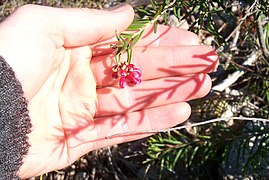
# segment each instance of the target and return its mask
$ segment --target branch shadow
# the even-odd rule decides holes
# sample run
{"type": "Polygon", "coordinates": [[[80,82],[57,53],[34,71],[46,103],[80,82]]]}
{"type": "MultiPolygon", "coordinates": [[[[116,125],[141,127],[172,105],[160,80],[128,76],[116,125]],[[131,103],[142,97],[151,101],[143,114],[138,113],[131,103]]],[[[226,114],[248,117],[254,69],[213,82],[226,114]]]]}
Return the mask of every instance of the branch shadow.
{"type": "MultiPolygon", "coordinates": [[[[144,109],[156,107],[160,105],[168,104],[178,102],[178,100],[173,98],[174,95],[182,86],[190,81],[195,81],[196,86],[189,93],[183,101],[187,101],[192,99],[195,95],[202,87],[202,86],[206,79],[206,75],[205,75],[201,78],[200,76],[195,77],[195,78],[191,76],[184,79],[184,80],[167,79],[163,82],[170,82],[174,84],[175,85],[167,87],[151,88],[137,88],[133,89],[134,93],[139,92],[143,94],[144,91],[146,95],[142,96],[144,95],[138,97],[134,99],[136,103],[131,106],[127,106],[123,104],[119,98],[114,95],[111,97],[117,102],[118,106],[122,109],[122,114],[120,114],[120,117],[114,117],[111,122],[111,126],[113,127],[115,125],[124,117],[125,121],[123,122],[127,124],[128,118],[126,115],[127,113],[140,111],[144,109]],[[161,96],[165,96],[166,98],[161,102],[156,99],[161,96]],[[151,105],[156,104],[155,107],[151,105]],[[163,102],[167,100],[167,103],[163,102]]],[[[141,115],[141,117],[137,124],[138,126],[143,121],[144,115],[141,115]]],[[[111,111],[106,112],[109,114],[116,114],[120,112],[116,112],[111,109],[111,111]]]]}
{"type": "MultiPolygon", "coordinates": [[[[115,116],[111,116],[108,120],[111,128],[115,127],[119,123],[127,124],[129,120],[128,112],[139,111],[140,113],[137,122],[138,127],[142,122],[146,115],[144,111],[140,111],[149,107],[152,107],[152,104],[156,103],[158,97],[166,95],[165,101],[169,101],[169,103],[177,102],[176,98],[172,102],[171,99],[174,95],[182,86],[190,81],[190,80],[195,81],[196,86],[193,88],[184,101],[192,100],[191,99],[201,88],[203,84],[206,79],[206,75],[201,78],[194,78],[190,77],[183,80],[167,79],[164,81],[174,83],[174,85],[169,87],[149,88],[134,88],[134,92],[146,92],[147,95],[141,96],[135,99],[136,103],[129,107],[123,104],[119,98],[112,94],[111,98],[115,99],[119,107],[125,110],[115,116]]],[[[81,131],[93,129],[105,122],[96,120],[97,121],[85,121],[85,116],[80,116],[74,115],[76,124],[74,125],[69,124],[65,124],[65,127],[54,127],[57,132],[61,132],[62,136],[55,135],[53,140],[60,146],[55,147],[54,151],[58,151],[61,150],[61,156],[65,152],[65,148],[69,146],[67,140],[70,137],[77,139],[78,142],[82,142],[72,147],[73,148],[79,146],[86,143],[92,143],[96,144],[101,141],[109,141],[115,139],[125,137],[133,136],[136,134],[123,134],[120,136],[113,136],[108,140],[109,134],[105,136],[90,140],[81,139],[80,134],[81,131]]],[[[210,65],[206,64],[190,64],[182,66],[172,66],[166,69],[164,68],[159,68],[159,72],[165,72],[172,75],[179,74],[180,69],[202,68],[204,70],[200,73],[206,73],[212,71],[216,65],[217,61],[214,61],[207,56],[215,55],[214,51],[203,54],[197,54],[193,55],[193,57],[202,59],[206,61],[211,63],[210,65]]],[[[111,63],[107,63],[107,61],[98,60],[106,67],[103,73],[107,76],[102,80],[107,82],[112,79],[111,76],[112,72],[111,68],[113,61],[114,57],[112,53],[110,57],[111,59],[111,63]]],[[[108,44],[101,44],[95,47],[95,55],[99,56],[103,55],[107,52],[107,48],[104,48],[104,45],[107,46],[108,44]]],[[[164,33],[160,34],[157,38],[148,43],[147,46],[151,45],[166,33],[170,30],[168,28],[164,33]]],[[[149,31],[143,38],[145,38],[151,34],[153,30],[149,31]]],[[[112,92],[109,90],[104,93],[108,94],[112,92]]],[[[110,111],[113,113],[113,110],[110,111]]]]}
{"type": "Polygon", "coordinates": [[[198,69],[200,70],[192,73],[208,73],[213,72],[218,63],[218,61],[215,61],[207,57],[216,55],[215,54],[215,52],[213,50],[209,52],[204,54],[195,54],[194,53],[193,58],[198,58],[204,61],[204,63],[189,64],[181,65],[171,66],[168,68],[159,68],[158,70],[161,72],[163,72],[170,75],[174,75],[179,74],[179,75],[186,74],[185,71],[189,72],[192,69],[198,69]],[[189,68],[190,70],[188,70],[189,68]]]}
{"type": "MultiPolygon", "coordinates": [[[[63,153],[66,153],[66,147],[67,149],[67,154],[69,148],[75,148],[81,145],[90,143],[95,144],[102,143],[106,140],[108,142],[104,144],[108,144],[118,139],[126,139],[125,142],[132,137],[139,134],[139,131],[142,131],[146,129],[139,129],[139,125],[142,123],[146,116],[145,112],[139,110],[147,109],[148,107],[152,108],[152,104],[156,103],[156,99],[160,96],[165,96],[164,101],[171,103],[171,99],[175,93],[177,93],[180,88],[191,80],[195,82],[196,85],[185,99],[188,100],[196,94],[200,89],[202,85],[205,80],[205,75],[201,78],[193,78],[189,77],[183,81],[179,81],[172,79],[168,79],[164,81],[169,82],[175,83],[173,86],[167,87],[136,89],[135,91],[146,92],[147,95],[141,96],[136,99],[136,104],[130,107],[123,105],[120,99],[113,95],[112,98],[116,99],[118,106],[125,110],[120,114],[107,118],[106,122],[102,121],[94,120],[93,121],[85,120],[85,116],[80,116],[74,115],[76,124],[65,124],[64,130],[62,127],[54,127],[58,134],[59,131],[62,132],[62,136],[55,135],[53,140],[59,145],[52,151],[58,152],[61,151],[60,156],[65,157],[63,153]],[[99,126],[102,126],[102,123],[109,124],[110,128],[112,129],[116,126],[127,124],[131,116],[127,113],[135,110],[140,112],[135,121],[137,128],[137,134],[133,133],[131,134],[123,133],[130,131],[130,130],[122,128],[123,132],[118,132],[123,134],[114,136],[111,134],[107,134],[101,133],[104,135],[93,140],[89,132],[89,138],[85,137],[81,138],[81,132],[86,130],[96,132],[94,129],[99,126]],[[70,145],[68,142],[68,138],[72,138],[76,139],[77,144],[70,145]]],[[[172,103],[177,101],[176,98],[172,103]]]]}

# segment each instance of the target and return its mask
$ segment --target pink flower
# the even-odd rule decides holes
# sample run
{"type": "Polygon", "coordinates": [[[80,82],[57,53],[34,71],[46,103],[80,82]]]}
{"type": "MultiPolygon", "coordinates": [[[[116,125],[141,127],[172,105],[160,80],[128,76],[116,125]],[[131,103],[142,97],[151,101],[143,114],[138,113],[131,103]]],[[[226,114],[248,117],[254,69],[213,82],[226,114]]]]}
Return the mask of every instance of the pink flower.
{"type": "Polygon", "coordinates": [[[141,82],[141,73],[140,69],[136,68],[135,67],[134,71],[130,72],[129,73],[127,77],[126,77],[130,82],[131,84],[136,85],[140,84],[141,82]]]}
{"type": "Polygon", "coordinates": [[[125,88],[127,84],[137,85],[141,83],[141,76],[142,74],[140,69],[134,66],[136,65],[132,64],[129,64],[126,62],[119,64],[112,67],[112,78],[114,79],[118,79],[119,77],[119,84],[120,88],[125,88]]]}

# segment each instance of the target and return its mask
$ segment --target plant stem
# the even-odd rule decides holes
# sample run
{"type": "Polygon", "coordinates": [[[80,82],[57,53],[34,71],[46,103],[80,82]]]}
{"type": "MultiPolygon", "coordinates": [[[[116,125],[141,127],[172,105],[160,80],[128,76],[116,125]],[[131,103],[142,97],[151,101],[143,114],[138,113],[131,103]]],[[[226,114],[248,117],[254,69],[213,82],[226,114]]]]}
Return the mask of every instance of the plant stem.
{"type": "Polygon", "coordinates": [[[174,0],[174,1],[170,3],[170,4],[163,7],[163,6],[160,7],[158,11],[150,22],[144,25],[144,26],[134,33],[133,34],[131,38],[133,39],[135,37],[141,33],[150,26],[157,22],[157,21],[169,8],[170,7],[174,5],[176,1],[177,0],[174,0]]]}

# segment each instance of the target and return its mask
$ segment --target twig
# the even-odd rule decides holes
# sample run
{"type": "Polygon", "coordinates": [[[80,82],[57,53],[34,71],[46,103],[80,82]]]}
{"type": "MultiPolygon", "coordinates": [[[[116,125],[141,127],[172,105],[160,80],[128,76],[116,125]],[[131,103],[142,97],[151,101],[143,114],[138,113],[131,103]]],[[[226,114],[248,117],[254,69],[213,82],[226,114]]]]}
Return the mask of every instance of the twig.
{"type": "Polygon", "coordinates": [[[262,23],[260,15],[256,15],[258,16],[257,21],[258,32],[258,36],[260,43],[262,51],[264,55],[264,56],[268,58],[269,56],[269,52],[267,48],[266,49],[265,41],[265,37],[263,31],[262,23]]]}
{"type": "MultiPolygon", "coordinates": [[[[238,78],[242,76],[245,72],[243,69],[239,69],[241,70],[236,71],[232,74],[226,79],[224,80],[219,84],[215,85],[212,89],[213,90],[221,92],[223,91],[230,86],[235,82],[239,79],[238,78]]],[[[246,60],[242,65],[245,66],[249,66],[253,64],[257,59],[258,55],[258,53],[259,52],[255,51],[251,53],[246,60]]]]}
{"type": "Polygon", "coordinates": [[[141,134],[147,134],[160,133],[164,133],[166,132],[178,130],[185,129],[193,127],[201,126],[203,125],[210,124],[218,122],[222,122],[223,121],[227,122],[231,120],[235,120],[250,121],[256,121],[269,123],[269,119],[259,118],[240,117],[227,117],[225,118],[218,118],[205,121],[197,123],[187,124],[189,125],[184,125],[172,128],[160,130],[150,130],[138,131],[134,131],[119,133],[114,134],[107,136],[106,135],[106,139],[109,139],[118,137],[134,135],[141,134]]]}
{"type": "Polygon", "coordinates": [[[1,16],[3,14],[4,10],[5,9],[8,2],[8,0],[7,0],[2,4],[2,8],[0,14],[1,16]]]}
{"type": "Polygon", "coordinates": [[[255,6],[256,5],[258,1],[256,0],[255,1],[250,7],[247,11],[244,17],[239,20],[239,23],[231,33],[225,40],[227,42],[234,34],[235,33],[236,33],[247,17],[255,13],[256,13],[256,11],[250,12],[255,6]]]}
{"type": "Polygon", "coordinates": [[[112,154],[110,148],[111,147],[107,147],[108,153],[109,154],[108,158],[109,164],[111,167],[114,175],[114,179],[117,180],[119,180],[118,174],[115,169],[114,166],[114,164],[112,158],[112,154]]]}
{"type": "Polygon", "coordinates": [[[232,49],[237,47],[237,43],[240,35],[240,25],[239,27],[236,31],[235,33],[235,37],[234,37],[231,45],[231,49],[232,49]]]}

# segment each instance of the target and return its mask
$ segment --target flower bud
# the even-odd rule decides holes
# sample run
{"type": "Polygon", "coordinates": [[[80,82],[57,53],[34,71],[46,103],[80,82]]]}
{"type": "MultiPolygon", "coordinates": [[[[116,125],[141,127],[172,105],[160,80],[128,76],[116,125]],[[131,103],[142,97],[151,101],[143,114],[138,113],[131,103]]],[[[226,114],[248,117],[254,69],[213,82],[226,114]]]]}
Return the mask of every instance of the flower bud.
{"type": "Polygon", "coordinates": [[[112,74],[112,78],[115,79],[119,78],[118,77],[118,72],[113,72],[112,74]]]}
{"type": "Polygon", "coordinates": [[[120,88],[125,88],[126,86],[126,78],[125,77],[121,77],[119,81],[119,84],[120,88]]]}

